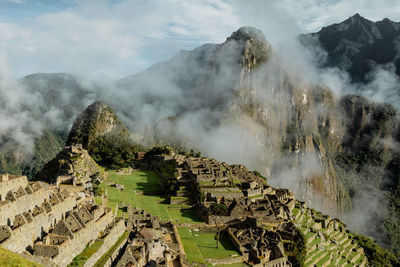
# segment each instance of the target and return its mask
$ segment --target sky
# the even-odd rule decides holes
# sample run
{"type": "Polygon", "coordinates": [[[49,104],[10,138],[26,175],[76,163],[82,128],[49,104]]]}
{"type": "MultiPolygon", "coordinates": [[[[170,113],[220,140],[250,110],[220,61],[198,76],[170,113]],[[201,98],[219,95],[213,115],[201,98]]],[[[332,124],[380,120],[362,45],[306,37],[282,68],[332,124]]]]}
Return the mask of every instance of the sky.
{"type": "Polygon", "coordinates": [[[400,22],[400,3],[395,0],[290,0],[255,0],[251,1],[227,0],[80,0],[0,0],[0,56],[1,66],[7,66],[14,77],[18,78],[32,73],[43,72],[66,72],[100,78],[116,79],[139,72],[158,62],[167,60],[182,49],[192,49],[205,43],[221,43],[234,31],[243,26],[253,26],[262,30],[271,44],[275,45],[298,34],[317,31],[323,26],[342,21],[357,12],[371,20],[380,20],[386,17],[400,22]]]}

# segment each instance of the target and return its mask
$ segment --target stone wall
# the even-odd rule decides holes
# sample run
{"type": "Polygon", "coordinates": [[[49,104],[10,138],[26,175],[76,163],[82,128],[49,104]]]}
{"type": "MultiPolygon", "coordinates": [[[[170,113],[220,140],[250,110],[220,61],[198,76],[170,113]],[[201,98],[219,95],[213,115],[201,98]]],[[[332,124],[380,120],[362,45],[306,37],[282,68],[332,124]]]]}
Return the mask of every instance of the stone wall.
{"type": "Polygon", "coordinates": [[[10,238],[1,243],[1,246],[14,252],[21,253],[26,250],[27,247],[32,246],[34,242],[37,238],[42,236],[43,232],[47,232],[56,222],[60,220],[64,217],[65,213],[72,209],[76,205],[76,201],[73,197],[68,197],[61,202],[53,206],[51,211],[47,213],[45,211],[32,217],[32,221],[30,222],[25,221],[25,223],[12,231],[10,238]]]}
{"type": "Polygon", "coordinates": [[[257,265],[254,266],[259,267],[290,267],[292,266],[287,257],[280,257],[282,258],[275,259],[270,261],[263,264],[261,263],[257,265]]]}
{"type": "Polygon", "coordinates": [[[181,254],[180,258],[180,262],[181,266],[185,266],[184,260],[186,260],[186,256],[181,239],[177,228],[176,225],[172,225],[173,231],[177,242],[179,247],[179,250],[181,254]]]}
{"type": "Polygon", "coordinates": [[[14,192],[18,190],[18,188],[22,186],[24,189],[27,184],[28,184],[27,177],[25,176],[16,176],[6,174],[2,175],[1,174],[0,188],[0,192],[1,200],[4,200],[4,197],[10,190],[14,192]]]}
{"type": "Polygon", "coordinates": [[[236,264],[241,263],[243,262],[243,258],[242,256],[238,256],[236,257],[232,257],[216,259],[206,259],[207,263],[209,263],[213,265],[221,265],[236,264]]]}
{"type": "Polygon", "coordinates": [[[120,245],[118,247],[113,253],[104,265],[103,267],[110,267],[114,264],[113,263],[121,252],[121,250],[123,250],[127,243],[129,239],[129,237],[127,236],[124,241],[122,241],[120,245]]]}
{"type": "Polygon", "coordinates": [[[104,238],[104,242],[102,246],[98,249],[98,251],[89,258],[86,262],[84,266],[85,267],[90,267],[94,265],[115,243],[118,239],[124,232],[126,229],[125,225],[124,220],[120,219],[114,226],[111,230],[109,234],[104,238]]]}
{"type": "Polygon", "coordinates": [[[70,263],[75,256],[81,253],[88,243],[93,240],[97,238],[102,230],[104,230],[107,226],[111,224],[114,218],[112,212],[110,211],[106,213],[96,221],[92,220],[83,228],[74,234],[73,238],[66,241],[60,245],[59,254],[54,257],[53,260],[55,263],[61,266],[65,266],[70,263]]]}
{"type": "Polygon", "coordinates": [[[5,225],[8,223],[8,219],[12,221],[15,216],[25,211],[31,210],[32,211],[35,206],[41,206],[41,205],[45,199],[49,200],[49,195],[54,191],[50,188],[46,187],[30,193],[26,193],[26,194],[19,197],[14,201],[7,202],[0,206],[0,225],[5,225]]]}

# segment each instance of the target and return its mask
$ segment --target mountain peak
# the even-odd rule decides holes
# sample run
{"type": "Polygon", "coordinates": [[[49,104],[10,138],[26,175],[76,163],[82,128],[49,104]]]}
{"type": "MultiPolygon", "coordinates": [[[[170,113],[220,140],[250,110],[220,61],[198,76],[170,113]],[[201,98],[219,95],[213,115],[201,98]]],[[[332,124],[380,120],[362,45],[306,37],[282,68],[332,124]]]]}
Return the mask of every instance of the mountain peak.
{"type": "Polygon", "coordinates": [[[352,24],[356,23],[360,23],[365,24],[363,23],[369,24],[373,24],[373,22],[363,17],[358,13],[355,14],[343,22],[341,23],[352,24]]]}
{"type": "Polygon", "coordinates": [[[355,13],[354,15],[349,18],[358,19],[366,19],[362,17],[359,13],[355,13]]]}
{"type": "Polygon", "coordinates": [[[249,26],[245,26],[240,28],[236,31],[232,33],[230,37],[227,38],[227,40],[245,41],[249,40],[258,41],[264,43],[268,43],[262,31],[256,28],[249,26]]]}
{"type": "Polygon", "coordinates": [[[397,60],[397,56],[400,50],[400,47],[397,41],[400,36],[400,23],[392,21],[387,18],[375,22],[367,19],[357,13],[343,21],[323,28],[318,32],[311,35],[317,38],[322,46],[328,53],[329,57],[326,66],[335,66],[345,70],[349,71],[353,82],[367,82],[370,76],[367,75],[376,65],[381,64],[383,65],[392,62],[396,65],[397,73],[400,76],[400,60],[397,60]]]}
{"type": "Polygon", "coordinates": [[[268,59],[268,58],[271,53],[271,46],[266,39],[262,31],[253,27],[247,26],[238,29],[237,31],[233,32],[231,36],[227,38],[226,42],[222,45],[230,45],[233,43],[239,43],[241,48],[243,48],[241,56],[242,66],[249,70],[255,68],[261,63],[268,59]]]}
{"type": "Polygon", "coordinates": [[[121,139],[128,138],[129,132],[126,127],[110,107],[104,101],[96,101],[90,105],[78,116],[73,125],[67,141],[67,145],[82,144],[84,149],[90,149],[93,142],[100,137],[112,135],[118,135],[121,139]]]}

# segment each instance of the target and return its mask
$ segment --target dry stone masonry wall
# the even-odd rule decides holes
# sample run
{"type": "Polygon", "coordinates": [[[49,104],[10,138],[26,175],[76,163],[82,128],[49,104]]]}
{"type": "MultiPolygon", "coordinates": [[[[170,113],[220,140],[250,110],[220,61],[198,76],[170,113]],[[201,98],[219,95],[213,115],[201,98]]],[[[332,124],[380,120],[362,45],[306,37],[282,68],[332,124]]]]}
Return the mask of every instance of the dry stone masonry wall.
{"type": "MultiPolygon", "coordinates": [[[[90,242],[107,233],[103,248],[94,255],[93,261],[101,257],[115,242],[125,230],[124,220],[116,220],[111,210],[106,207],[106,200],[100,205],[95,205],[93,197],[88,197],[84,194],[72,194],[65,190],[61,191],[59,186],[40,182],[29,182],[25,176],[0,175],[0,246],[46,265],[47,266],[67,266],[75,256],[81,253],[90,242]]],[[[89,261],[87,266],[91,266],[89,261]]]]}

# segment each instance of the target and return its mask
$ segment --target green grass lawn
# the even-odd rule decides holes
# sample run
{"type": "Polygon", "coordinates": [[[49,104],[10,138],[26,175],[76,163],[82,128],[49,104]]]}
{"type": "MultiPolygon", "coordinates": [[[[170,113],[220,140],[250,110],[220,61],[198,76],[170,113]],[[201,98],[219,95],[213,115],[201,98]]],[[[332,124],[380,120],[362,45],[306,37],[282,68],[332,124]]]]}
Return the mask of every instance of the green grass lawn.
{"type": "MultiPolygon", "coordinates": [[[[217,247],[215,237],[215,233],[199,232],[190,232],[189,229],[180,227],[178,229],[185,252],[189,261],[199,263],[205,263],[205,259],[210,259],[227,258],[233,255],[241,255],[236,249],[229,239],[227,233],[221,233],[218,248],[217,247]]],[[[236,266],[246,266],[241,264],[236,266]]]]}
{"type": "MultiPolygon", "coordinates": [[[[164,191],[159,182],[163,180],[154,171],[142,171],[136,170],[130,175],[117,175],[115,171],[108,172],[108,180],[104,183],[100,185],[108,195],[108,204],[114,211],[117,203],[119,204],[118,216],[122,216],[124,211],[121,208],[122,200],[126,205],[130,204],[135,207],[145,210],[155,216],[159,217],[163,220],[169,220],[178,221],[182,223],[199,223],[203,220],[199,217],[194,209],[187,208],[181,209],[169,208],[172,207],[182,207],[182,205],[168,205],[168,196],[159,195],[164,191]],[[117,188],[106,185],[108,183],[124,184],[125,189],[120,192],[117,188]],[[155,192],[160,192],[160,194],[152,194],[155,192]]],[[[96,198],[98,203],[101,201],[100,198],[96,198]]]]}
{"type": "Polygon", "coordinates": [[[0,248],[0,266],[9,267],[41,267],[42,265],[30,261],[17,254],[5,249],[1,247],[0,248]]]}
{"type": "Polygon", "coordinates": [[[203,255],[204,258],[209,259],[225,258],[229,257],[233,255],[241,255],[236,249],[233,244],[229,239],[227,233],[221,232],[218,249],[216,246],[215,233],[195,232],[191,232],[192,236],[203,255]]]}
{"type": "Polygon", "coordinates": [[[190,262],[203,263],[204,265],[205,261],[205,260],[192,235],[187,228],[178,228],[178,230],[180,237],[181,241],[187,257],[190,262]]]}

